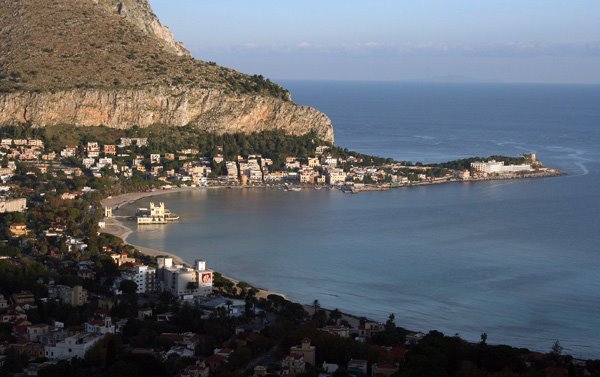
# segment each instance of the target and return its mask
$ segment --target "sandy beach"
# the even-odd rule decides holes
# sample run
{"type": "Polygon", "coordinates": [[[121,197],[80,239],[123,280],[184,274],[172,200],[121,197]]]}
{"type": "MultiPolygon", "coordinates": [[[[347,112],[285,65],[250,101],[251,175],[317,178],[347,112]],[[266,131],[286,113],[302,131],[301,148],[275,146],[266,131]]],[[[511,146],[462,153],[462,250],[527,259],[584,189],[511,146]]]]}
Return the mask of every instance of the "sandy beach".
{"type": "Polygon", "coordinates": [[[140,192],[136,192],[124,194],[116,196],[109,197],[100,201],[104,207],[112,207],[114,215],[125,215],[123,214],[117,213],[122,206],[133,203],[139,200],[144,198],[158,196],[171,193],[180,192],[184,192],[202,190],[206,188],[190,187],[178,187],[173,189],[165,190],[157,189],[153,191],[140,192]]]}
{"type": "MultiPolygon", "coordinates": [[[[136,248],[139,252],[153,257],[164,256],[172,257],[175,264],[190,265],[190,264],[174,253],[167,251],[149,248],[133,244],[127,241],[130,234],[134,232],[133,226],[138,226],[133,222],[127,223],[126,217],[134,215],[131,213],[124,213],[122,207],[144,198],[157,196],[177,192],[185,192],[189,191],[202,190],[207,188],[187,187],[166,190],[158,190],[146,192],[134,192],[107,198],[101,201],[103,206],[113,208],[113,218],[105,218],[106,226],[102,231],[120,238],[127,244],[136,248]]],[[[283,294],[262,288],[255,287],[258,291],[256,295],[257,298],[266,298],[270,295],[277,295],[285,297],[283,294]]],[[[237,285],[240,280],[224,275],[222,276],[237,285]]]]}

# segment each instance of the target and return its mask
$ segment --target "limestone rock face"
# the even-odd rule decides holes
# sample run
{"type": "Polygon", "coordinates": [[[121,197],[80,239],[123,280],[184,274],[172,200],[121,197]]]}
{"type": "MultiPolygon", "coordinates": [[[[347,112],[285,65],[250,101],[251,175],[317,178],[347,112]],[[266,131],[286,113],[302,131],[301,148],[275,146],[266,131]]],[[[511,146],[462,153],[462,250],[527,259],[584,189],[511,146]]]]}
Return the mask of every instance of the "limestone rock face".
{"type": "Polygon", "coordinates": [[[235,95],[215,89],[203,89],[191,87],[147,87],[149,88],[112,90],[102,89],[77,89],[52,92],[17,92],[0,95],[0,124],[20,123],[29,122],[40,127],[53,125],[96,126],[103,125],[114,128],[128,128],[136,125],[142,127],[153,125],[179,126],[193,124],[204,130],[217,133],[251,133],[266,130],[281,130],[291,135],[300,135],[313,132],[322,139],[330,142],[334,142],[333,129],[330,119],[322,113],[310,107],[299,106],[294,103],[267,96],[235,95]]]}

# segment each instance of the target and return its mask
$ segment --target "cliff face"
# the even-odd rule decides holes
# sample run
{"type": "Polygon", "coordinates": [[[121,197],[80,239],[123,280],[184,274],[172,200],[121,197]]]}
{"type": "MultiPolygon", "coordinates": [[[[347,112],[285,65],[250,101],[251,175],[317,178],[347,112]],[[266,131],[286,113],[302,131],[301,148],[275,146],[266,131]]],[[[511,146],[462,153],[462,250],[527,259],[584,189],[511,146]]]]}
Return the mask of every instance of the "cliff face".
{"type": "Polygon", "coordinates": [[[0,125],[28,122],[36,126],[58,125],[91,126],[105,125],[113,128],[146,127],[152,125],[177,126],[192,124],[215,133],[252,132],[277,129],[295,135],[312,132],[333,143],[333,129],[329,118],[317,110],[293,104],[286,89],[259,76],[248,76],[230,69],[191,58],[186,50],[174,40],[172,34],[155,16],[147,0],[0,0],[0,125]]]}
{"type": "Polygon", "coordinates": [[[298,106],[290,102],[267,96],[233,95],[217,89],[206,89],[183,87],[148,87],[150,88],[119,90],[89,89],[78,89],[53,92],[19,92],[0,95],[0,124],[22,123],[29,122],[38,126],[60,125],[89,126],[103,125],[114,128],[128,128],[135,125],[145,127],[156,124],[161,125],[178,126],[193,124],[204,130],[217,133],[253,132],[278,129],[292,135],[300,135],[313,132],[324,140],[333,142],[333,129],[330,119],[322,113],[309,107],[298,106]]]}
{"type": "Polygon", "coordinates": [[[146,0],[89,0],[94,3],[104,7],[107,12],[118,14],[142,31],[158,39],[171,51],[180,56],[191,56],[191,53],[186,49],[182,43],[175,40],[171,31],[164,25],[160,21],[154,13],[146,0]]]}

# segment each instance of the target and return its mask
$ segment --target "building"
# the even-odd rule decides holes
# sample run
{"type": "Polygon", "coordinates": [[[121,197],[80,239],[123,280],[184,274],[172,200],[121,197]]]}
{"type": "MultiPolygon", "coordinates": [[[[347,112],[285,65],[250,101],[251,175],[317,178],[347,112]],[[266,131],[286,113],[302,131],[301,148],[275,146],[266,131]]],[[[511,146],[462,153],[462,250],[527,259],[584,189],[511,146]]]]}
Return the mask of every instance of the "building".
{"type": "Polygon", "coordinates": [[[34,305],[35,303],[35,297],[32,292],[26,291],[20,291],[22,292],[12,294],[11,297],[12,302],[16,305],[34,305]]]}
{"type": "Polygon", "coordinates": [[[103,153],[106,155],[116,155],[117,151],[116,145],[112,145],[108,144],[103,146],[103,153]]]}
{"type": "Polygon", "coordinates": [[[27,208],[27,202],[25,198],[17,198],[19,199],[5,200],[0,200],[0,213],[17,212],[24,212],[27,208]]]}
{"type": "Polygon", "coordinates": [[[136,215],[138,225],[139,224],[166,224],[166,223],[179,220],[179,216],[176,215],[170,212],[170,210],[166,209],[164,203],[160,201],[159,205],[155,205],[152,201],[150,204],[150,208],[138,208],[136,215]]]}
{"type": "Polygon", "coordinates": [[[115,253],[116,254],[111,254],[110,256],[115,264],[119,267],[120,267],[126,264],[132,264],[136,263],[137,260],[134,258],[130,258],[129,259],[128,254],[124,253],[119,254],[115,253]]]}
{"type": "Polygon", "coordinates": [[[306,169],[301,171],[299,176],[300,178],[300,183],[303,184],[314,184],[315,182],[315,172],[310,169],[306,169]]]}
{"type": "Polygon", "coordinates": [[[188,267],[181,265],[173,265],[172,258],[156,258],[159,266],[158,276],[162,289],[171,293],[181,298],[185,296],[207,296],[212,293],[213,285],[213,271],[206,268],[206,262],[202,260],[196,260],[193,267],[188,267]]]}
{"type": "Polygon", "coordinates": [[[369,338],[374,334],[385,330],[385,326],[383,324],[375,322],[367,321],[366,322],[359,324],[358,332],[360,337],[369,338]]]}
{"type": "Polygon", "coordinates": [[[160,154],[150,154],[150,160],[151,164],[160,164],[161,160],[161,158],[160,154]]]}
{"type": "Polygon", "coordinates": [[[504,161],[491,160],[486,162],[479,161],[471,163],[471,167],[474,171],[490,174],[507,174],[511,173],[533,171],[532,167],[528,164],[516,165],[505,165],[504,161]]]}
{"type": "Polygon", "coordinates": [[[343,169],[333,168],[335,169],[329,169],[327,172],[327,182],[331,185],[335,185],[344,184],[347,176],[343,169]]]}
{"type": "Polygon", "coordinates": [[[316,350],[315,346],[311,345],[311,340],[308,338],[303,338],[301,345],[297,346],[292,346],[290,349],[290,355],[297,355],[302,356],[304,361],[310,365],[315,366],[315,356],[316,350]]]}
{"type": "Polygon", "coordinates": [[[320,166],[320,162],[318,157],[309,157],[308,160],[308,166],[312,168],[318,167],[320,166]]]}
{"type": "Polygon", "coordinates": [[[156,269],[145,265],[135,266],[133,273],[124,276],[124,279],[131,280],[136,283],[137,287],[137,293],[141,294],[157,292],[159,289],[159,283],[157,278],[156,269]]]}
{"type": "Polygon", "coordinates": [[[58,299],[64,304],[74,306],[81,306],[87,303],[88,295],[87,290],[82,287],[78,285],[73,287],[62,285],[58,285],[54,286],[49,286],[48,293],[49,297],[52,298],[58,299]]]}
{"type": "Polygon", "coordinates": [[[322,330],[322,331],[344,338],[349,338],[350,336],[350,328],[346,326],[340,325],[332,325],[328,326],[325,326],[322,330]]]}
{"type": "Polygon", "coordinates": [[[116,332],[116,328],[112,321],[111,317],[107,316],[102,320],[93,320],[85,323],[85,331],[86,333],[103,335],[108,334],[113,334],[116,332]]]}
{"type": "Polygon", "coordinates": [[[41,338],[47,334],[48,334],[50,328],[48,324],[37,324],[33,325],[27,326],[27,338],[29,341],[36,342],[40,341],[41,338]]]}
{"type": "Polygon", "coordinates": [[[227,163],[226,161],[226,165],[228,180],[232,182],[238,181],[239,177],[239,171],[237,165],[237,163],[232,161],[228,161],[227,163]]]}
{"type": "Polygon", "coordinates": [[[281,362],[283,371],[282,375],[289,375],[294,376],[300,374],[306,373],[306,362],[303,356],[299,354],[290,354],[285,357],[281,362]]]}
{"type": "Polygon", "coordinates": [[[16,224],[11,224],[9,227],[9,231],[13,237],[18,237],[25,236],[29,233],[29,229],[28,229],[26,224],[22,223],[14,223],[16,224]]]}
{"type": "Polygon", "coordinates": [[[372,365],[371,377],[389,377],[395,373],[398,372],[399,368],[398,364],[386,363],[377,363],[372,365]]]}
{"type": "Polygon", "coordinates": [[[350,359],[347,366],[347,372],[351,375],[358,376],[367,375],[367,372],[368,362],[365,360],[350,359]]]}
{"type": "Polygon", "coordinates": [[[65,148],[60,152],[60,156],[64,158],[76,157],[77,153],[77,147],[75,146],[65,146],[65,148]]]}
{"type": "Polygon", "coordinates": [[[75,357],[83,359],[87,351],[93,347],[97,342],[101,340],[103,336],[95,334],[89,334],[80,334],[69,337],[53,345],[46,346],[44,347],[45,357],[51,360],[69,360],[75,357]]]}

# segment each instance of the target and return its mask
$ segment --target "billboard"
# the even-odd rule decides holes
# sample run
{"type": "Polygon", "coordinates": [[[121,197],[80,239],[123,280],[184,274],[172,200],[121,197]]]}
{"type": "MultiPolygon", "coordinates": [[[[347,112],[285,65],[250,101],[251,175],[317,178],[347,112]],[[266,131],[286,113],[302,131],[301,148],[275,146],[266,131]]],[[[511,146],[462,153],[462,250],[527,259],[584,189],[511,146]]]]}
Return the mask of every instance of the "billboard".
{"type": "Polygon", "coordinates": [[[204,272],[200,274],[200,286],[212,286],[213,280],[212,272],[204,272]]]}

